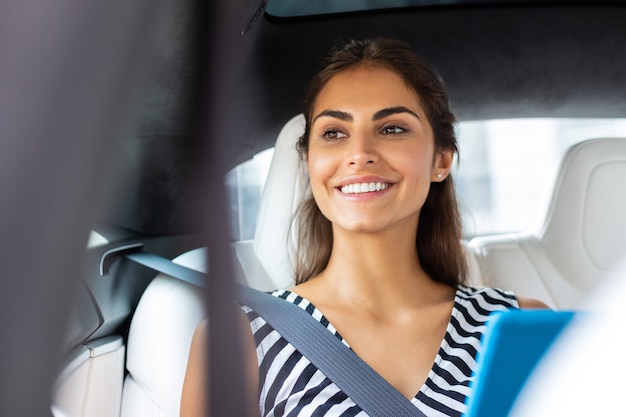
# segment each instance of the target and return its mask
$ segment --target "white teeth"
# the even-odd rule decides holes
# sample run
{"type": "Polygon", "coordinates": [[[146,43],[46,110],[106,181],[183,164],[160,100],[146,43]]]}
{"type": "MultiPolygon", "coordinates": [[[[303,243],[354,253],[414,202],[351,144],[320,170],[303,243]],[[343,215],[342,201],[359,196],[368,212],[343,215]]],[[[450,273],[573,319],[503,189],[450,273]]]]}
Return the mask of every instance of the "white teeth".
{"type": "Polygon", "coordinates": [[[341,187],[341,193],[351,194],[364,193],[384,190],[389,187],[389,183],[373,182],[368,183],[363,183],[349,184],[341,187]]]}

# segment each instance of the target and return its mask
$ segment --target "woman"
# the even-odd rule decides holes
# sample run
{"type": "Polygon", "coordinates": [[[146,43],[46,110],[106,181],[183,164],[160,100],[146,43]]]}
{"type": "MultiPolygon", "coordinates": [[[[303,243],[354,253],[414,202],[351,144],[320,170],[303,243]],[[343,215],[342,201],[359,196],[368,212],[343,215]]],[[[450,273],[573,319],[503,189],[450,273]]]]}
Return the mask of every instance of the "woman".
{"type": "MultiPolygon", "coordinates": [[[[521,307],[546,307],[538,301],[518,299],[513,294],[494,289],[475,289],[465,286],[467,267],[461,240],[461,224],[450,171],[457,148],[454,126],[455,118],[449,108],[447,94],[436,72],[404,43],[386,38],[362,42],[352,41],[332,51],[320,72],[312,80],[303,106],[307,127],[298,147],[308,166],[312,194],[302,203],[297,216],[298,237],[295,288],[273,293],[306,309],[427,416],[458,416],[463,413],[482,328],[489,312],[521,307]]],[[[309,416],[324,409],[324,416],[365,416],[361,409],[246,305],[242,307],[248,334],[246,340],[251,384],[260,397],[252,400],[260,408],[260,415],[292,415],[309,416]]],[[[197,405],[205,387],[194,368],[204,354],[204,325],[192,348],[182,403],[183,414],[197,405]]]]}

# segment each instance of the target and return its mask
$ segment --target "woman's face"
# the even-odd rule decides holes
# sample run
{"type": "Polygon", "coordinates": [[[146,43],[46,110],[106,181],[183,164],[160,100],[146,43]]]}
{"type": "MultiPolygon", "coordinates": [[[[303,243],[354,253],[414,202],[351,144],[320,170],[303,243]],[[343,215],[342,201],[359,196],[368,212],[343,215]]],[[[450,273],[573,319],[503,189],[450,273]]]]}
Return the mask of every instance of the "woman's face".
{"type": "Polygon", "coordinates": [[[321,211],[331,221],[335,234],[340,230],[356,232],[377,232],[394,229],[416,231],[420,211],[428,194],[431,181],[442,181],[448,174],[452,160],[452,151],[435,152],[432,129],[416,93],[409,89],[401,77],[393,71],[379,66],[363,65],[340,72],[332,77],[317,97],[313,107],[307,159],[313,195],[321,211]]]}

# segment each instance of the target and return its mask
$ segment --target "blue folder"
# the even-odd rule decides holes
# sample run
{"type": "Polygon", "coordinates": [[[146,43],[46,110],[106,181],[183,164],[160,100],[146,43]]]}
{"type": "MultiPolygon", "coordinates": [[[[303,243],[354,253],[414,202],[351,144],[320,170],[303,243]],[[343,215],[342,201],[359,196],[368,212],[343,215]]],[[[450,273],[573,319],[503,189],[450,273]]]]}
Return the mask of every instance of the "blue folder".
{"type": "Polygon", "coordinates": [[[503,417],[508,415],[523,385],[543,355],[549,348],[563,329],[574,316],[574,312],[557,312],[549,310],[513,310],[505,312],[496,313],[491,317],[484,335],[482,348],[477,358],[477,372],[468,397],[468,410],[464,417],[503,417]]]}

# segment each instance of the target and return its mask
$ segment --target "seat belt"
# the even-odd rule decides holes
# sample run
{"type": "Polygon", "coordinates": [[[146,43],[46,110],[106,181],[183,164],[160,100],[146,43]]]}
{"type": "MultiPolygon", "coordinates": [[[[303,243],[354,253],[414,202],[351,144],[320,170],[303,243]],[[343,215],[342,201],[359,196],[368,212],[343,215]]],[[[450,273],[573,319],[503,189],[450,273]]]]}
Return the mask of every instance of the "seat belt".
{"type": "MultiPolygon", "coordinates": [[[[366,363],[306,311],[294,304],[266,293],[241,285],[237,284],[237,302],[250,307],[276,330],[304,356],[335,384],[364,411],[371,417],[426,417],[421,411],[366,363]]],[[[166,258],[145,252],[139,251],[123,254],[127,259],[156,271],[194,285],[204,287],[208,274],[177,264],[166,258]]]]}
{"type": "Polygon", "coordinates": [[[304,310],[296,305],[277,297],[240,285],[237,301],[250,307],[276,330],[304,356],[335,384],[364,411],[371,417],[400,416],[405,417],[426,417],[421,411],[327,329],[304,310]]]}

